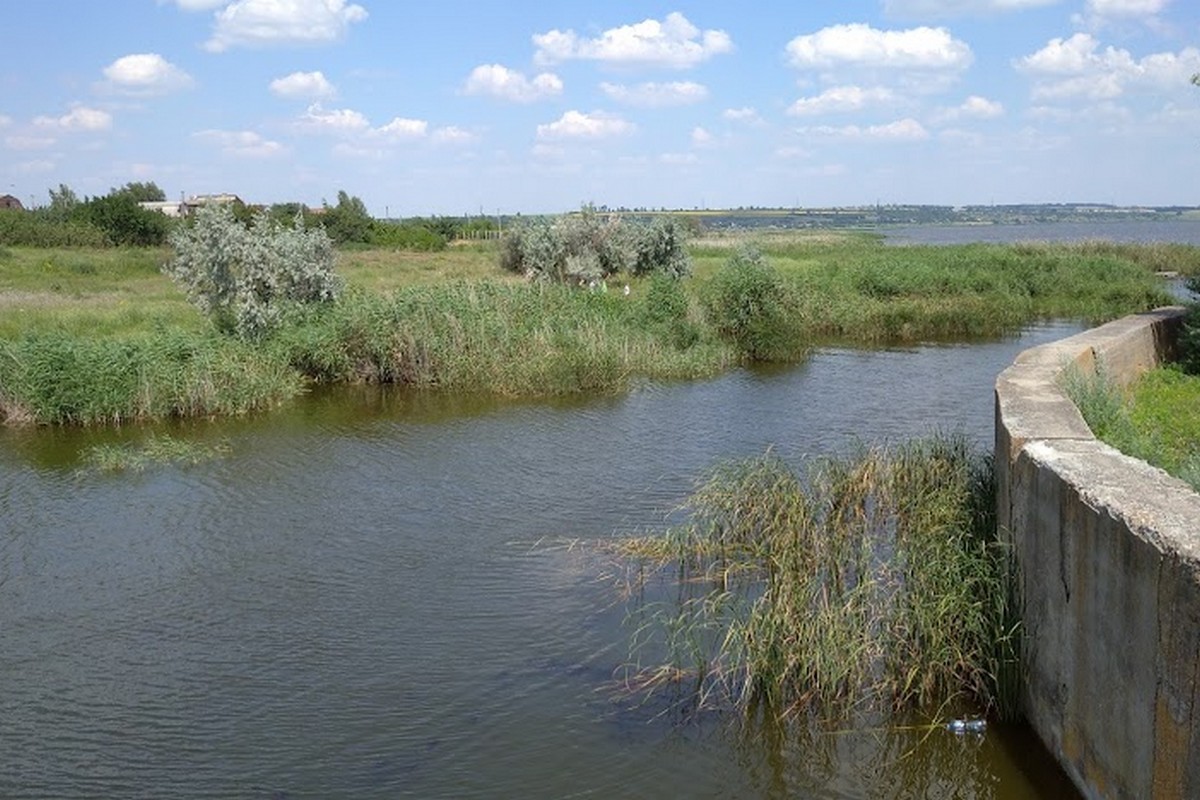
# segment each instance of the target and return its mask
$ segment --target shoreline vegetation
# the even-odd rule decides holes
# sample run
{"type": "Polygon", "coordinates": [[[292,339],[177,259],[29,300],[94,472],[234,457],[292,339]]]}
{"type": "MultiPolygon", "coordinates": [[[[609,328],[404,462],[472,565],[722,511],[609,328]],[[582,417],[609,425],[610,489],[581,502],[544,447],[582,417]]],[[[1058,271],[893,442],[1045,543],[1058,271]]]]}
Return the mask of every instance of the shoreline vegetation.
{"type": "Polygon", "coordinates": [[[672,380],[710,376],[747,361],[794,361],[821,344],[868,346],[1007,335],[1039,319],[1067,318],[1098,322],[1172,301],[1157,272],[1200,273],[1200,247],[1090,243],[889,247],[868,233],[824,231],[717,232],[692,238],[685,247],[691,268],[685,276],[617,269],[581,285],[533,280],[500,268],[505,241],[462,242],[437,252],[342,246],[335,272],[347,288],[335,301],[282,308],[271,332],[250,340],[222,334],[160,270],[173,258],[170,248],[0,247],[0,420],[5,424],[112,424],[164,418],[237,414],[272,408],[317,383],[382,383],[458,392],[491,392],[512,397],[622,391],[637,379],[672,380]]]}

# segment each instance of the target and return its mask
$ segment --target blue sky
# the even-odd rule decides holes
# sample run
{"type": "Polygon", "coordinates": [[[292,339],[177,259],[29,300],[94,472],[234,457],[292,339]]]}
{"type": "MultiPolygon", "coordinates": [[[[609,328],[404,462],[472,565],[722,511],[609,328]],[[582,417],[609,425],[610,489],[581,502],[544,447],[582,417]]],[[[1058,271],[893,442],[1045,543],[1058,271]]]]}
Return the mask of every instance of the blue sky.
{"type": "Polygon", "coordinates": [[[171,196],[229,191],[252,203],[333,201],[341,188],[361,197],[377,216],[567,211],[581,204],[670,208],[915,203],[1113,202],[1123,204],[1200,204],[1200,90],[1188,81],[1200,68],[1200,4],[1192,0],[920,0],[595,2],[328,0],[4,0],[0,58],[0,191],[42,204],[60,182],[90,196],[131,181],[154,181],[171,196]]]}

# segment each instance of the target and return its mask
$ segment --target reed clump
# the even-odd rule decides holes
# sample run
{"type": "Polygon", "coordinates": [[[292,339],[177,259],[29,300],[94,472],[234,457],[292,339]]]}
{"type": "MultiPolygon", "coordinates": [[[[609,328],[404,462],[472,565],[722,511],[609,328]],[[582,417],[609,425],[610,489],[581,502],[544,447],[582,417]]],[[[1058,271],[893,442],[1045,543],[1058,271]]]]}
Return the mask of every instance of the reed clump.
{"type": "Polygon", "coordinates": [[[192,466],[225,456],[230,452],[230,445],[224,441],[214,444],[199,443],[168,435],[151,435],[142,441],[124,444],[104,444],[91,447],[84,451],[82,460],[91,469],[103,472],[140,472],[154,466],[169,465],[192,466]]]}
{"type": "Polygon", "coordinates": [[[1006,718],[1015,714],[1019,625],[1012,590],[1010,552],[996,533],[991,465],[958,436],[939,436],[896,446],[869,448],[849,457],[822,459],[800,475],[773,454],[718,466],[687,503],[689,521],[663,535],[624,541],[619,548],[640,577],[670,575],[676,588],[674,596],[634,610],[638,623],[629,674],[639,688],[691,681],[694,693],[705,702],[727,702],[744,710],[769,708],[783,717],[808,712],[834,713],[863,708],[935,710],[961,700],[1006,718]]]}

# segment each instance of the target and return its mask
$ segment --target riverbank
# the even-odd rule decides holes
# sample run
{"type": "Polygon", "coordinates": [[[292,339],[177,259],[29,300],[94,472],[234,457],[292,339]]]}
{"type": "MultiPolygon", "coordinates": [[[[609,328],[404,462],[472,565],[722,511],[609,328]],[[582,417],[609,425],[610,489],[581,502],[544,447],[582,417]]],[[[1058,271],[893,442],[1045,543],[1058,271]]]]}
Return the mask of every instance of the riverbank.
{"type": "Polygon", "coordinates": [[[870,345],[1005,335],[1037,319],[1062,318],[1098,322],[1169,301],[1156,271],[1200,272],[1200,248],[1099,244],[886,247],[874,236],[821,233],[705,238],[692,243],[693,275],[679,283],[630,279],[628,296],[621,277],[608,292],[530,284],[499,271],[495,247],[479,244],[420,254],[375,250],[342,252],[338,268],[351,288],[335,305],[296,313],[270,338],[249,344],[216,334],[159,270],[170,251],[5,248],[0,254],[0,411],[6,424],[100,423],[159,418],[243,413],[283,403],[314,382],[396,383],[452,391],[487,391],[513,396],[622,391],[635,379],[686,379],[714,374],[755,356],[724,333],[712,294],[735,247],[749,242],[761,248],[776,283],[778,342],[770,357],[792,361],[822,342],[870,345]]]}

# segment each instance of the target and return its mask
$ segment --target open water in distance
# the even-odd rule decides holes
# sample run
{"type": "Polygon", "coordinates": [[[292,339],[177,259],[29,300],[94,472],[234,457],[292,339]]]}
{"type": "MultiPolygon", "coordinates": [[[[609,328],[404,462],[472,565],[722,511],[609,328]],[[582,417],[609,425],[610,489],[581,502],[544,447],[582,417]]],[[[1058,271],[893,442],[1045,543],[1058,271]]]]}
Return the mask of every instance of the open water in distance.
{"type": "Polygon", "coordinates": [[[1127,243],[1157,243],[1161,242],[1200,245],[1200,220],[1167,219],[1159,221],[1062,222],[1046,223],[983,225],[922,225],[889,227],[881,229],[889,244],[964,244],[982,242],[988,243],[1109,241],[1127,243]]]}
{"type": "Polygon", "coordinates": [[[899,797],[990,799],[1069,796],[1071,790],[1027,730],[994,725],[982,736],[863,729],[797,741],[736,725],[718,714],[683,724],[654,703],[638,706],[611,689],[613,674],[626,660],[630,633],[604,558],[593,546],[617,533],[655,528],[716,460],[774,450],[789,460],[953,428],[990,448],[994,378],[1020,350],[1076,332],[1073,325],[1055,323],[1000,341],[868,351],[825,349],[791,369],[736,371],[706,382],[643,386],[624,396],[519,404],[393,391],[343,389],[317,394],[271,415],[173,427],[176,436],[231,444],[231,453],[211,463],[122,474],[88,472],[77,457],[90,444],[138,439],[151,431],[4,430],[0,441],[0,797],[226,798],[899,797]]]}

